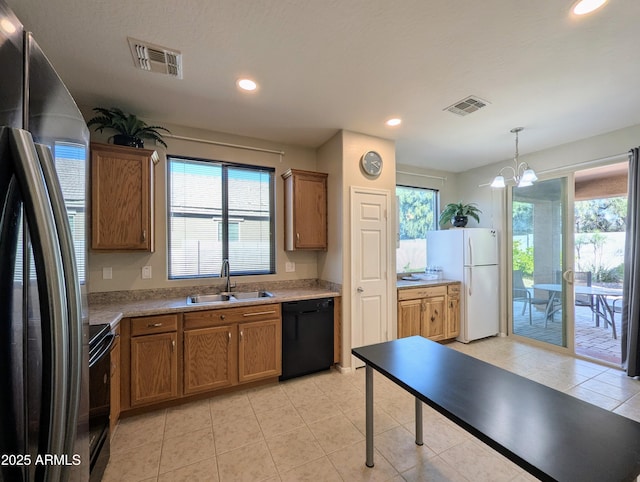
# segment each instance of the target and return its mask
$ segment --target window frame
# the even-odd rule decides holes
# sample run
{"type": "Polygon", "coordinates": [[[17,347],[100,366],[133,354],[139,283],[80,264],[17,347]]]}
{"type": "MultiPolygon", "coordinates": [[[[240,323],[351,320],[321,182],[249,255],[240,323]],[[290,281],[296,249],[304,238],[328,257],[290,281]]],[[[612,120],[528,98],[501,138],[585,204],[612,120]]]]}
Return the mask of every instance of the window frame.
{"type": "Polygon", "coordinates": [[[219,229],[218,224],[222,224],[222,260],[229,257],[228,222],[238,223],[237,218],[229,215],[229,207],[228,170],[233,168],[267,172],[269,176],[269,246],[269,270],[234,270],[232,262],[230,276],[255,276],[276,274],[276,234],[275,230],[276,202],[275,168],[273,167],[209,159],[191,156],[166,154],[166,209],[167,269],[167,276],[169,280],[199,279],[218,279],[221,275],[215,273],[199,275],[171,275],[171,217],[172,213],[171,206],[171,166],[173,160],[182,161],[193,161],[215,165],[221,167],[221,203],[222,215],[221,220],[216,223],[215,236],[218,237],[219,229]]]}

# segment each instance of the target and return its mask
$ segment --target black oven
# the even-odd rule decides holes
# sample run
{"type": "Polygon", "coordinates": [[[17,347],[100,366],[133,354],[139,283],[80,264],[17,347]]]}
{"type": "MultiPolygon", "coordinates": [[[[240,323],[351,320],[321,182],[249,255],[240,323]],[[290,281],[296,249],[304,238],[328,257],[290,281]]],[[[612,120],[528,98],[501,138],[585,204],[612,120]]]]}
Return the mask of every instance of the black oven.
{"type": "Polygon", "coordinates": [[[90,397],[89,428],[90,467],[90,482],[99,482],[109,461],[110,449],[110,436],[109,432],[110,416],[110,385],[111,369],[110,352],[115,340],[115,336],[109,324],[105,325],[90,325],[89,361],[90,397]]]}

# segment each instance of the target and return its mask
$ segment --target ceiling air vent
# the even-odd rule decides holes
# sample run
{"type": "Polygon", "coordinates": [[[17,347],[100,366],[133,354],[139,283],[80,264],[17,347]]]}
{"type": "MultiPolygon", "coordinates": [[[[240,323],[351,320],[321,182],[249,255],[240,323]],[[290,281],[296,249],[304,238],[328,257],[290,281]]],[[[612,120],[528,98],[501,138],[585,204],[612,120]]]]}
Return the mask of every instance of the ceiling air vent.
{"type": "Polygon", "coordinates": [[[486,106],[486,105],[490,103],[475,96],[470,96],[444,109],[445,110],[461,116],[465,116],[474,112],[486,106]]]}
{"type": "Polygon", "coordinates": [[[143,70],[170,75],[182,79],[182,56],[179,51],[170,49],[128,37],[128,39],[135,66],[143,70]]]}

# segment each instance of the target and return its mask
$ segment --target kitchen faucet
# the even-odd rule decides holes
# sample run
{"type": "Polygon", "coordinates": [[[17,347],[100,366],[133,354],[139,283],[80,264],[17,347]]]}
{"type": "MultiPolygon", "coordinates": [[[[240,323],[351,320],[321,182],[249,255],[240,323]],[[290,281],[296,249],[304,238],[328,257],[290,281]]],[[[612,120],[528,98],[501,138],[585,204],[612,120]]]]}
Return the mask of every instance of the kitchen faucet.
{"type": "Polygon", "coordinates": [[[226,257],[222,261],[221,271],[220,273],[220,277],[226,277],[226,287],[225,292],[230,292],[232,288],[235,288],[235,284],[232,285],[230,279],[230,268],[229,261],[226,257]]]}

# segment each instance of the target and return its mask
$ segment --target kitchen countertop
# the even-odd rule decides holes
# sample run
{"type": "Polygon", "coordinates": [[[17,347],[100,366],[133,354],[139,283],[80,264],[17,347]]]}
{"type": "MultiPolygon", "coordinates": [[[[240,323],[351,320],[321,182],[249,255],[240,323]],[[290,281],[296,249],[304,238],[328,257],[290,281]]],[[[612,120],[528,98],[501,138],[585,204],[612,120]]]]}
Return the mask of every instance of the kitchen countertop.
{"type": "MultiPolygon", "coordinates": [[[[156,298],[132,301],[121,301],[109,303],[89,304],[90,324],[111,324],[114,328],[122,318],[145,316],[181,312],[222,309],[236,307],[286,302],[329,297],[338,297],[341,293],[321,288],[295,288],[291,289],[269,290],[274,296],[266,298],[194,304],[187,304],[187,297],[156,298]]],[[[201,294],[194,290],[194,294],[201,294]]]]}
{"type": "Polygon", "coordinates": [[[424,287],[432,287],[444,285],[448,285],[454,283],[459,283],[459,281],[442,279],[443,280],[424,280],[410,281],[401,279],[397,281],[397,289],[421,288],[424,287]]]}

